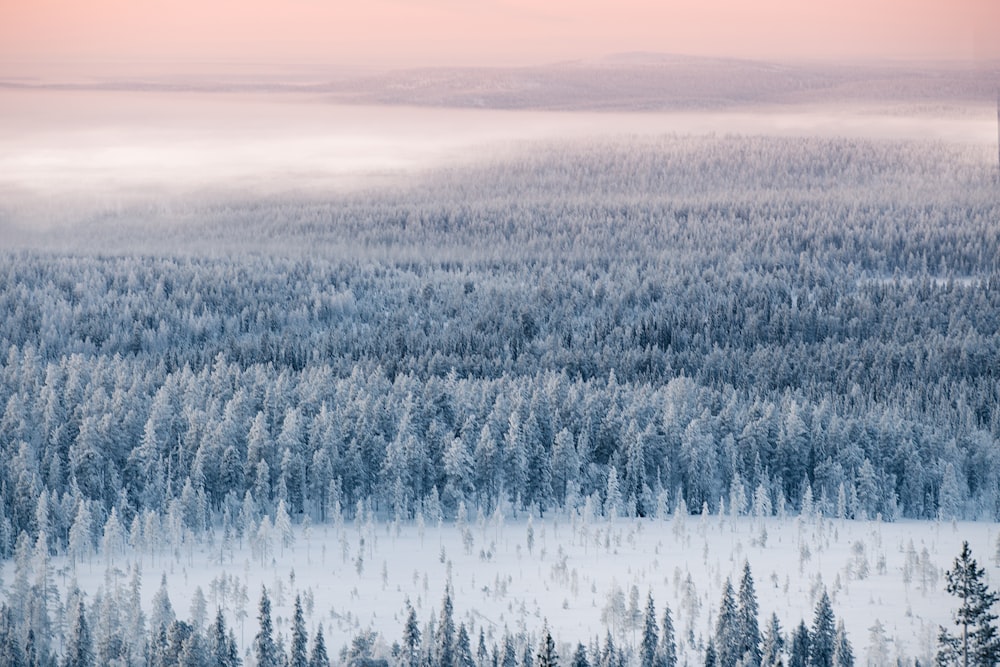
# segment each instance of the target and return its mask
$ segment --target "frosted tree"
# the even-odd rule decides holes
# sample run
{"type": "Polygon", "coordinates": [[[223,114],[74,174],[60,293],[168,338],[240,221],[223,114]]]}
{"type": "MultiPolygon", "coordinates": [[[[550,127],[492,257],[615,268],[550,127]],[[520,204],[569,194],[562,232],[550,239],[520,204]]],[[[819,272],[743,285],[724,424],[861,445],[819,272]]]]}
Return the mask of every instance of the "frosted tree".
{"type": "Polygon", "coordinates": [[[222,609],[218,608],[214,621],[208,629],[207,640],[207,650],[208,658],[212,667],[238,667],[241,663],[234,635],[231,629],[227,629],[222,609]]]}
{"type": "Polygon", "coordinates": [[[555,643],[548,628],[546,623],[543,629],[543,634],[539,648],[536,657],[536,663],[538,667],[558,667],[558,656],[556,652],[555,643]]]}
{"type": "Polygon", "coordinates": [[[87,620],[83,601],[79,600],[74,614],[72,614],[70,631],[64,655],[64,667],[93,667],[95,663],[95,655],[92,638],[87,620]]]}
{"type": "Polygon", "coordinates": [[[278,535],[282,546],[282,556],[285,548],[290,548],[294,543],[294,534],[291,523],[291,520],[286,509],[284,499],[279,500],[277,509],[275,513],[274,528],[278,535]]]}
{"type": "Polygon", "coordinates": [[[622,508],[622,498],[619,486],[617,470],[614,466],[610,466],[608,472],[603,511],[608,520],[613,522],[621,514],[622,508]]]}
{"type": "Polygon", "coordinates": [[[854,667],[855,661],[852,647],[847,635],[843,620],[838,619],[835,637],[835,646],[832,661],[833,667],[854,667]]]}
{"type": "Polygon", "coordinates": [[[476,663],[472,653],[470,638],[465,623],[460,623],[455,641],[454,654],[454,663],[455,667],[476,667],[476,663]]]}
{"type": "Polygon", "coordinates": [[[200,586],[196,586],[194,593],[193,592],[190,608],[190,622],[195,631],[200,632],[204,628],[207,621],[207,601],[200,586]]]}
{"type": "Polygon", "coordinates": [[[297,594],[295,599],[292,623],[292,637],[291,652],[288,667],[308,667],[308,661],[307,644],[308,640],[305,625],[301,600],[301,596],[297,594]]]}
{"type": "Polygon", "coordinates": [[[93,546],[91,527],[92,519],[87,500],[81,499],[69,535],[69,542],[68,549],[71,561],[75,567],[76,561],[87,559],[92,552],[93,546]]]}
{"type": "Polygon", "coordinates": [[[836,632],[835,619],[829,597],[825,589],[816,605],[813,622],[809,635],[809,667],[832,667],[834,664],[833,660],[836,649],[836,632]]]}
{"type": "Polygon", "coordinates": [[[723,592],[717,619],[714,639],[717,655],[717,664],[721,667],[734,667],[740,656],[741,641],[740,630],[740,619],[738,615],[732,585],[728,577],[723,588],[723,592]]]}
{"type": "Polygon", "coordinates": [[[281,667],[283,658],[275,641],[271,616],[271,604],[266,589],[262,587],[262,592],[258,607],[258,616],[259,628],[253,642],[253,652],[257,667],[281,667]]]}
{"type": "Polygon", "coordinates": [[[659,632],[656,619],[654,603],[651,591],[647,597],[647,602],[644,621],[642,638],[640,646],[640,664],[653,667],[657,665],[657,652],[659,640],[659,632]]]}
{"type": "Polygon", "coordinates": [[[583,643],[578,643],[577,647],[570,663],[570,667],[591,667],[586,648],[583,643]]]}
{"type": "Polygon", "coordinates": [[[761,638],[758,619],[758,606],[754,584],[749,564],[745,561],[737,598],[737,606],[736,610],[738,642],[737,659],[746,667],[757,667],[761,662],[762,653],[760,648],[761,638]]]}
{"type": "Polygon", "coordinates": [[[164,574],[161,578],[160,586],[153,598],[150,616],[150,627],[154,636],[165,631],[175,619],[175,614],[171,604],[167,587],[166,575],[164,574]]]}
{"type": "Polygon", "coordinates": [[[810,632],[804,621],[800,621],[800,623],[792,634],[789,652],[788,667],[810,667],[811,643],[810,632]]]}
{"type": "Polygon", "coordinates": [[[994,665],[1000,662],[1000,641],[996,623],[997,615],[990,611],[1000,596],[989,588],[985,580],[985,571],[972,557],[968,542],[964,540],[960,554],[955,560],[951,569],[945,572],[947,592],[959,599],[959,607],[954,613],[954,624],[962,631],[954,636],[941,626],[938,642],[939,646],[937,657],[937,665],[994,665]]]}
{"type": "Polygon", "coordinates": [[[321,624],[317,629],[314,639],[312,650],[310,654],[309,667],[330,667],[330,661],[326,649],[322,626],[321,624]]]}
{"type": "Polygon", "coordinates": [[[122,554],[125,545],[124,530],[118,518],[116,508],[113,507],[107,520],[104,526],[103,535],[101,543],[102,547],[102,551],[110,564],[114,564],[116,558],[122,554]]]}
{"type": "Polygon", "coordinates": [[[875,622],[869,629],[866,667],[880,667],[889,663],[889,641],[884,626],[878,618],[875,622]]]}
{"type": "Polygon", "coordinates": [[[766,628],[762,644],[761,663],[762,667],[776,667],[783,664],[783,659],[785,643],[784,637],[776,614],[772,613],[770,620],[766,628]]]}
{"type": "Polygon", "coordinates": [[[438,663],[444,665],[453,665],[454,657],[455,629],[450,586],[446,586],[435,638],[435,658],[438,663]]]}
{"type": "Polygon", "coordinates": [[[670,608],[668,604],[664,603],[664,610],[661,625],[661,632],[657,648],[655,665],[658,667],[674,667],[678,664],[676,640],[674,627],[670,608]]]}
{"type": "Polygon", "coordinates": [[[403,648],[405,652],[406,665],[410,667],[418,667],[420,663],[421,634],[415,610],[407,599],[406,605],[407,609],[407,618],[404,626],[403,639],[403,648]]]}

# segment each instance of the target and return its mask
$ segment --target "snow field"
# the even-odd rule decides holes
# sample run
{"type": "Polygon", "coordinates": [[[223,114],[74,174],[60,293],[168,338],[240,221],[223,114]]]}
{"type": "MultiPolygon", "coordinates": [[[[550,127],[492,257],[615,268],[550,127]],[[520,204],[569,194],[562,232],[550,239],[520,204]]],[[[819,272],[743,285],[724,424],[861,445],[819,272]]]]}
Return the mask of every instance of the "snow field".
{"type": "MultiPolygon", "coordinates": [[[[999,580],[995,524],[904,521],[893,523],[793,517],[786,519],[696,515],[659,519],[591,519],[561,516],[532,517],[522,514],[514,518],[481,517],[463,525],[364,521],[294,528],[294,541],[285,547],[277,535],[269,550],[236,541],[228,545],[217,532],[212,538],[156,551],[127,549],[112,560],[103,554],[73,565],[63,556],[52,560],[62,602],[74,580],[90,601],[108,581],[127,587],[131,566],[141,567],[143,607],[148,610],[164,574],[176,616],[188,619],[198,587],[207,601],[209,617],[221,605],[244,651],[249,648],[257,628],[256,612],[262,584],[269,590],[276,632],[288,636],[295,594],[301,592],[310,634],[322,623],[332,656],[364,628],[380,632],[387,646],[400,639],[409,600],[422,624],[438,613],[446,584],[452,584],[456,623],[466,622],[475,647],[481,627],[490,645],[507,629],[537,634],[547,621],[563,657],[577,644],[611,632],[617,643],[637,648],[641,633],[641,612],[631,624],[631,607],[644,611],[647,593],[653,593],[659,620],[665,602],[671,606],[680,657],[693,659],[712,630],[726,577],[737,587],[744,560],[750,562],[757,591],[762,629],[773,611],[787,634],[804,618],[808,626],[823,586],[829,591],[837,618],[843,618],[857,658],[865,661],[876,619],[884,626],[890,657],[931,659],[939,625],[950,625],[954,600],[944,591],[944,575],[966,539],[994,587],[999,580]]],[[[3,581],[12,582],[14,565],[6,563],[3,581]]]]}

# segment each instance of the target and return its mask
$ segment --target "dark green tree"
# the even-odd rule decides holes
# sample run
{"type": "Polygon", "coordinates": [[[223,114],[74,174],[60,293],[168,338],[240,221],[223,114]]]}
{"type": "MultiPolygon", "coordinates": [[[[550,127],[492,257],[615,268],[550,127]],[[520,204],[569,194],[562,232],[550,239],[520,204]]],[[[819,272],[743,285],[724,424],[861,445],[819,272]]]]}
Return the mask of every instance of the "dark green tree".
{"type": "Polygon", "coordinates": [[[740,656],[739,651],[741,644],[740,629],[733,589],[730,581],[727,577],[718,615],[714,640],[714,650],[718,667],[734,667],[740,656]]]}
{"type": "Polygon", "coordinates": [[[406,660],[409,667],[418,667],[420,663],[420,652],[421,634],[415,610],[407,600],[407,610],[408,608],[407,620],[404,627],[403,645],[405,652],[406,660]]]}
{"type": "Polygon", "coordinates": [[[791,639],[791,649],[789,655],[788,667],[809,667],[810,661],[810,635],[809,630],[804,621],[800,621],[799,625],[794,632],[791,639]]]}
{"type": "Polygon", "coordinates": [[[954,615],[954,623],[961,631],[953,636],[942,626],[939,633],[937,662],[939,666],[958,665],[965,667],[993,666],[1000,662],[1000,640],[997,635],[996,616],[990,610],[998,599],[998,594],[988,588],[985,579],[985,572],[972,557],[968,542],[964,541],[960,555],[955,560],[952,568],[945,573],[947,584],[945,590],[959,599],[960,604],[954,615]]]}
{"type": "Polygon", "coordinates": [[[295,599],[293,616],[291,653],[289,667],[308,667],[308,656],[307,635],[301,602],[301,596],[297,594],[295,599]]]}
{"type": "Polygon", "coordinates": [[[676,667],[677,663],[677,657],[675,633],[671,613],[669,606],[665,602],[663,617],[661,625],[661,633],[657,650],[657,667],[676,667]]]}
{"type": "Polygon", "coordinates": [[[656,618],[653,598],[651,592],[648,595],[642,639],[640,649],[640,664],[652,667],[656,664],[657,649],[659,638],[659,633],[656,618]]]}
{"type": "Polygon", "coordinates": [[[253,648],[258,667],[281,667],[282,660],[274,638],[271,614],[271,604],[266,589],[263,587],[258,609],[259,630],[254,639],[253,648]]]}
{"type": "Polygon", "coordinates": [[[810,631],[809,663],[810,667],[832,667],[836,643],[836,633],[835,618],[829,597],[825,589],[817,603],[812,627],[810,631]]]}
{"type": "Polygon", "coordinates": [[[558,657],[555,647],[555,643],[546,625],[544,632],[537,654],[537,667],[558,667],[558,657]]]}
{"type": "Polygon", "coordinates": [[[758,605],[752,576],[749,563],[745,562],[737,600],[737,614],[739,648],[737,654],[737,660],[742,661],[743,667],[758,667],[761,663],[761,638],[758,620],[758,605]]]}
{"type": "Polygon", "coordinates": [[[587,654],[587,650],[583,643],[578,643],[578,645],[572,659],[571,667],[591,667],[587,654]]]}
{"type": "Polygon", "coordinates": [[[325,645],[325,641],[323,635],[322,624],[317,629],[313,644],[312,652],[310,656],[309,667],[330,667],[330,662],[325,645]]]}

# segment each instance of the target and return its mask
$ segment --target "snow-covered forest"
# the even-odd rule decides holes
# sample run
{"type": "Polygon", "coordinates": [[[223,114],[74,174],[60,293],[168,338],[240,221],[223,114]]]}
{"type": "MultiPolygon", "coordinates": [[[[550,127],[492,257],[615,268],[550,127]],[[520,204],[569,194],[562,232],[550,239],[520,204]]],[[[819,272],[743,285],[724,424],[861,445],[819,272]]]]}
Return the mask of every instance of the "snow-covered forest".
{"type": "MultiPolygon", "coordinates": [[[[607,544],[631,530],[660,530],[690,514],[728,517],[759,544],[768,518],[803,516],[815,551],[833,531],[899,521],[928,526],[1000,518],[1000,211],[993,148],[917,141],[708,136],[511,146],[502,157],[423,172],[399,183],[322,198],[313,193],[243,200],[209,193],[180,202],[109,207],[69,226],[29,232],[8,226],[11,241],[0,257],[0,555],[7,560],[0,636],[22,655],[70,655],[89,622],[100,664],[233,664],[271,654],[251,641],[275,587],[243,589],[246,637],[227,635],[238,624],[233,606],[213,622],[204,602],[179,626],[161,598],[145,608],[135,584],[144,553],[161,554],[147,573],[197,567],[195,554],[222,562],[255,543],[247,561],[266,569],[294,539],[301,554],[305,534],[330,529],[336,546],[347,521],[409,531],[442,522],[459,536],[496,516],[564,523],[607,522],[607,544]],[[100,572],[89,592],[65,583],[95,561],[100,572]],[[49,558],[63,563],[63,585],[56,586],[49,558]]],[[[777,626],[748,606],[743,556],[714,574],[712,611],[695,617],[675,648],[688,664],[761,665],[760,650],[790,664],[845,665],[848,640],[823,589],[835,581],[812,582],[807,607],[777,626]],[[726,633],[759,638],[738,654],[726,633]]],[[[342,660],[349,664],[546,665],[541,618],[509,634],[450,620],[451,580],[422,595],[426,618],[398,619],[396,635],[355,626],[342,660]],[[422,651],[402,644],[403,626],[425,636],[422,651]]],[[[614,620],[599,639],[558,626],[556,641],[600,664],[670,665],[662,605],[642,591],[626,652],[614,620]]],[[[299,666],[305,639],[287,616],[274,649],[299,666]]],[[[936,581],[963,539],[955,531],[923,572],[936,581]]],[[[361,573],[365,541],[342,547],[361,573]]],[[[900,567],[921,568],[899,537],[900,567]]],[[[912,646],[892,658],[926,657],[926,647],[912,646]]],[[[808,543],[797,537],[796,558],[808,562],[808,543]]],[[[545,568],[560,567],[554,539],[545,568]]],[[[951,622],[943,608],[929,627],[951,622]]],[[[880,645],[854,633],[855,646],[880,645]]]]}

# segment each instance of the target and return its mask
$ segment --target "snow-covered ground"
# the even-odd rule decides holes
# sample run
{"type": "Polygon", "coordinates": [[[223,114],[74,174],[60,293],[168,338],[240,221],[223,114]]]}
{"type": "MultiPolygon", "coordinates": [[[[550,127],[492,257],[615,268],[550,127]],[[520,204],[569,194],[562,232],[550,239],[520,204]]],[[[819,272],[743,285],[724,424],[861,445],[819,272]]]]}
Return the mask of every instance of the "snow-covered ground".
{"type": "MultiPolygon", "coordinates": [[[[142,563],[144,607],[148,608],[164,574],[177,616],[186,618],[197,586],[208,600],[209,617],[222,605],[245,649],[256,631],[256,608],[262,585],[269,588],[277,629],[287,635],[295,593],[302,592],[309,627],[323,623],[329,646],[336,651],[360,629],[377,629],[389,644],[401,637],[407,599],[423,623],[439,610],[446,582],[452,582],[456,620],[470,625],[474,644],[482,627],[488,640],[507,628],[537,633],[545,620],[559,643],[587,642],[611,629],[619,642],[635,645],[641,633],[641,623],[633,631],[620,616],[636,589],[640,609],[651,591],[660,617],[664,601],[671,607],[681,653],[691,654],[713,626],[726,577],[737,586],[745,559],[752,566],[763,626],[774,611],[787,633],[803,618],[810,625],[820,590],[828,588],[837,618],[843,618],[857,657],[864,660],[876,618],[885,627],[890,655],[924,659],[932,655],[939,624],[950,625],[954,600],[944,592],[944,575],[966,539],[994,585],[999,581],[995,524],[902,521],[891,523],[822,519],[692,516],[652,519],[526,518],[475,517],[466,524],[423,525],[420,521],[401,524],[367,521],[294,528],[294,544],[284,547],[276,535],[271,556],[245,542],[225,546],[221,538],[153,553],[129,551],[115,559],[119,582],[126,586],[131,563],[142,563]],[[617,596],[619,615],[612,611],[617,596]]],[[[91,598],[105,582],[107,560],[100,556],[76,565],[75,580],[91,598]]],[[[65,557],[52,560],[63,601],[75,574],[65,557]]],[[[11,584],[13,565],[6,563],[4,581],[11,584]]]]}

